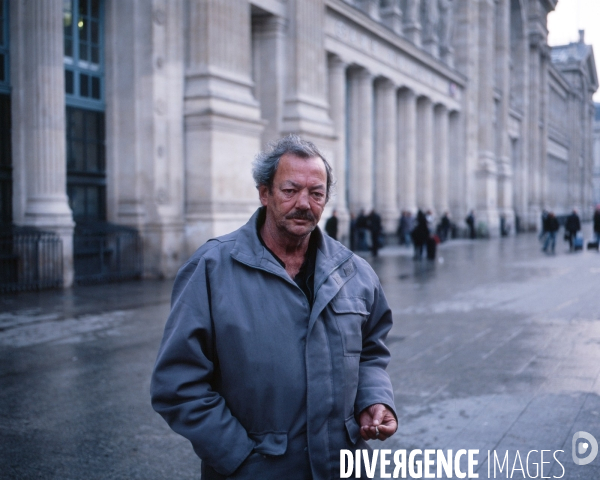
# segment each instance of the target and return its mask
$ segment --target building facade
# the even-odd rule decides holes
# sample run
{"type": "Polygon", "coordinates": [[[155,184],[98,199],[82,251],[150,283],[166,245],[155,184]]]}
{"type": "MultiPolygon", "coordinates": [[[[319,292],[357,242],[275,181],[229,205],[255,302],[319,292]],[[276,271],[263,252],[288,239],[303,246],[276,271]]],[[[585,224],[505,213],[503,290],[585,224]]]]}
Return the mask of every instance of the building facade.
{"type": "Polygon", "coordinates": [[[593,201],[595,205],[600,205],[600,103],[595,103],[595,113],[593,131],[594,146],[593,147],[594,157],[593,166],[593,201]]]}
{"type": "Polygon", "coordinates": [[[480,225],[491,235],[498,234],[500,218],[522,230],[535,229],[543,207],[564,214],[575,205],[584,212],[592,200],[592,94],[598,84],[590,46],[575,68],[547,46],[546,18],[558,0],[46,0],[39,2],[1,0],[0,69],[0,172],[3,224],[50,231],[61,239],[64,285],[80,278],[85,265],[107,265],[116,258],[128,258],[127,239],[93,248],[89,231],[104,235],[137,233],[141,243],[144,276],[172,276],[187,256],[207,239],[233,230],[245,222],[259,202],[249,169],[254,155],[270,141],[293,131],[316,143],[332,163],[338,184],[329,207],[337,209],[342,231],[346,231],[350,214],[375,208],[381,214],[386,230],[394,232],[401,210],[431,209],[436,215],[448,211],[458,224],[473,209],[480,225]]]}

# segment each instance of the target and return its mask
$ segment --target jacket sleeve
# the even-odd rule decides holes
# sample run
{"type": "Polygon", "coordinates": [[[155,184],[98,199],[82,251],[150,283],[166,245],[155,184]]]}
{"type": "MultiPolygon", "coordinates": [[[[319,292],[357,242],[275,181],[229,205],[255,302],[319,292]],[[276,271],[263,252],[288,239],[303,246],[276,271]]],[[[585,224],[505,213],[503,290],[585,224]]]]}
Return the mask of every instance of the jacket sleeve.
{"type": "Polygon", "coordinates": [[[369,317],[363,328],[363,344],[359,366],[359,380],[357,394],[355,402],[355,410],[357,414],[372,404],[383,404],[389,407],[397,418],[394,402],[394,396],[391,381],[386,369],[390,359],[390,353],[384,342],[392,325],[392,314],[380,284],[378,283],[369,317]]]}
{"type": "Polygon", "coordinates": [[[245,429],[229,410],[223,397],[212,388],[216,360],[210,304],[210,288],[205,261],[202,257],[197,263],[193,262],[186,264],[177,275],[173,290],[171,312],[166,324],[151,381],[152,407],[163,417],[173,430],[189,440],[198,456],[219,473],[227,476],[234,472],[252,450],[254,443],[249,437],[245,429]]]}

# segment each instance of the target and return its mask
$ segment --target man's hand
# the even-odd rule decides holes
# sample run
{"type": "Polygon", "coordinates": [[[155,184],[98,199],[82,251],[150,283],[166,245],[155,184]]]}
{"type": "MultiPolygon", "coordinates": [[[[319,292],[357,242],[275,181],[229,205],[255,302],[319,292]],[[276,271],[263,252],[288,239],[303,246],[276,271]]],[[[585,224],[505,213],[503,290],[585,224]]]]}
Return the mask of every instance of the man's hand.
{"type": "Polygon", "coordinates": [[[379,404],[375,404],[368,407],[361,412],[359,418],[361,436],[365,440],[375,439],[384,440],[394,434],[397,429],[397,422],[394,415],[385,405],[379,404]]]}

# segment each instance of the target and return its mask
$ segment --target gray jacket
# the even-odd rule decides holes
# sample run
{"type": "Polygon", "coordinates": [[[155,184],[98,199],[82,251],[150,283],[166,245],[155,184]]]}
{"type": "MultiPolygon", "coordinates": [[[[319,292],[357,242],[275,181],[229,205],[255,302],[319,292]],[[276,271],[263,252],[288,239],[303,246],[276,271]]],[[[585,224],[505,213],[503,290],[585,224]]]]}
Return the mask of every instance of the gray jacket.
{"type": "Polygon", "coordinates": [[[187,438],[202,461],[203,478],[312,478],[319,480],[339,477],[340,449],[368,448],[360,436],[357,415],[365,408],[378,402],[394,409],[392,385],[385,369],[391,357],[383,341],[392,325],[391,313],[377,277],[367,262],[315,228],[318,244],[314,281],[314,302],[312,310],[306,296],[259,240],[257,233],[259,209],[245,226],[230,234],[209,241],[198,250],[178,272],[172,295],[172,310],[167,322],[152,378],[151,391],[153,408],[164,417],[174,431],[187,438]]]}

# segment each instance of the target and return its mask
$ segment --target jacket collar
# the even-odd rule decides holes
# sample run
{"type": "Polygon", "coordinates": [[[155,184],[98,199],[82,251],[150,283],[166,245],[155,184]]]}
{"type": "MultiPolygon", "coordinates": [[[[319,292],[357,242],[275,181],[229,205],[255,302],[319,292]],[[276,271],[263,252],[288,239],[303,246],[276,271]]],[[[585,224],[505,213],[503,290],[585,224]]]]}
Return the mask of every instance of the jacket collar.
{"type": "MultiPolygon", "coordinates": [[[[258,237],[257,229],[258,223],[264,221],[265,207],[259,207],[246,224],[240,228],[231,254],[232,258],[251,267],[264,269],[289,280],[289,276],[285,270],[267,249],[263,246],[258,237]]],[[[315,270],[315,293],[331,272],[353,255],[352,252],[336,241],[323,234],[317,225],[311,235],[317,235],[317,256],[315,270]]]]}

